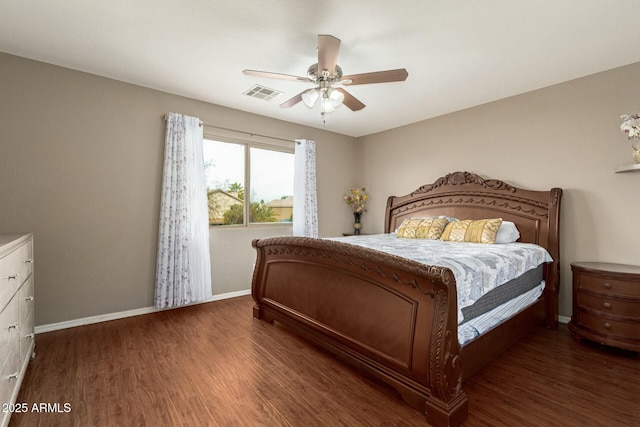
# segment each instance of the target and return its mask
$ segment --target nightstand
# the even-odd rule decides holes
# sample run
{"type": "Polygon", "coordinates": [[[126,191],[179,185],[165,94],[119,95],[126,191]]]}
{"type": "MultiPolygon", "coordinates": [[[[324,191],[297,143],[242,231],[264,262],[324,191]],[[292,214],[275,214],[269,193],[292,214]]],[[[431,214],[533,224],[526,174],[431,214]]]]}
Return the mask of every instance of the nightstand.
{"type": "Polygon", "coordinates": [[[568,327],[577,337],[594,341],[605,345],[638,352],[640,348],[640,266],[593,262],[577,262],[571,264],[573,275],[573,314],[568,327]]]}

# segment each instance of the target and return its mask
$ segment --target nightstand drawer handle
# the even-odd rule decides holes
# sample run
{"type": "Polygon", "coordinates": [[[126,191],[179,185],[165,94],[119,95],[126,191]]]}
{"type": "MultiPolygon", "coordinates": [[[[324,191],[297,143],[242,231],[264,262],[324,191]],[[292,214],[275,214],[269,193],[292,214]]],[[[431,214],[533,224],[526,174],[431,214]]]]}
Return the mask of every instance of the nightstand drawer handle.
{"type": "Polygon", "coordinates": [[[606,289],[611,289],[612,287],[613,286],[609,283],[607,282],[603,284],[603,287],[606,289]]]}
{"type": "Polygon", "coordinates": [[[603,304],[604,308],[609,309],[611,309],[612,305],[608,302],[606,302],[603,304]]]}
{"type": "Polygon", "coordinates": [[[607,322],[605,322],[603,326],[605,327],[603,328],[610,329],[611,329],[611,324],[607,322]]]}

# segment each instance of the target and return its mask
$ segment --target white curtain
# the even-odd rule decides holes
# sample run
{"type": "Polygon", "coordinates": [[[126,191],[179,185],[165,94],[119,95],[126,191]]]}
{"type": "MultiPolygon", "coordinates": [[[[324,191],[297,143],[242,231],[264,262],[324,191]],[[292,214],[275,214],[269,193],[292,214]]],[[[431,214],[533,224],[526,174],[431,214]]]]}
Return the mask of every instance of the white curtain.
{"type": "Polygon", "coordinates": [[[204,173],[203,146],[203,130],[198,118],[170,113],[167,122],[158,247],[156,277],[155,308],[176,307],[203,300],[211,296],[211,280],[207,196],[204,173]]]}
{"type": "Polygon", "coordinates": [[[316,156],[315,141],[309,140],[296,140],[294,155],[294,192],[293,215],[293,235],[318,238],[317,204],[316,181],[316,156]]]}

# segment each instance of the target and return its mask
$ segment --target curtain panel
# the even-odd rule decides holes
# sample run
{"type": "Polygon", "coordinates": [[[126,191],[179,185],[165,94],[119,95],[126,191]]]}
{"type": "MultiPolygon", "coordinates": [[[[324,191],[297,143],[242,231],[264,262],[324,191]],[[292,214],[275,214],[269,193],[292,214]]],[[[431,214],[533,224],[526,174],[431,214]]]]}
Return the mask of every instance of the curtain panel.
{"type": "Polygon", "coordinates": [[[211,280],[207,196],[204,172],[203,147],[203,129],[198,118],[174,113],[169,113],[167,120],[166,139],[162,188],[155,293],[155,308],[176,307],[205,300],[211,296],[211,280]]]}
{"type": "Polygon", "coordinates": [[[316,184],[316,146],[315,141],[301,139],[296,141],[294,153],[294,191],[293,214],[293,235],[318,238],[318,231],[317,197],[316,184]]]}

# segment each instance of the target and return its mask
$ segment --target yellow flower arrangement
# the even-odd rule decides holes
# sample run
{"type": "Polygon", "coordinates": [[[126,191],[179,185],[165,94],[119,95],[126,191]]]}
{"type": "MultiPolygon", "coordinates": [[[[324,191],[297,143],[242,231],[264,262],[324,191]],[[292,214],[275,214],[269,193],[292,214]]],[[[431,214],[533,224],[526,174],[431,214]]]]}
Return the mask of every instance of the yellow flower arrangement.
{"type": "Polygon", "coordinates": [[[366,191],[364,187],[360,188],[351,189],[348,194],[343,197],[347,205],[349,205],[354,213],[361,213],[366,212],[365,206],[368,197],[366,191]]]}

